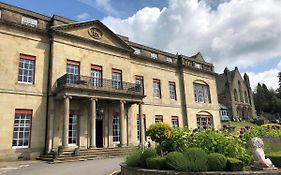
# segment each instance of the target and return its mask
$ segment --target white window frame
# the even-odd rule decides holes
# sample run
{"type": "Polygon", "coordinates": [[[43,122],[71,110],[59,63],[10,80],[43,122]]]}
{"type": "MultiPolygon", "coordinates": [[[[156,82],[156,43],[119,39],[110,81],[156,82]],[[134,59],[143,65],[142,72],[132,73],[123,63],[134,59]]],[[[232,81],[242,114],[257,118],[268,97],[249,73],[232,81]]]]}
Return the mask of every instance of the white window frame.
{"type": "Polygon", "coordinates": [[[120,144],[120,116],[118,115],[114,115],[112,118],[112,135],[113,143],[120,144]]]}
{"type": "Polygon", "coordinates": [[[169,87],[170,99],[172,100],[176,100],[176,89],[175,82],[169,82],[169,87]]]}
{"type": "Polygon", "coordinates": [[[112,88],[117,89],[121,89],[122,87],[122,73],[114,72],[112,72],[112,88]]]}
{"type": "Polygon", "coordinates": [[[161,81],[159,80],[154,79],[153,82],[153,97],[157,98],[161,98],[161,84],[160,86],[161,81]],[[160,82],[155,82],[158,81],[160,82]]]}
{"type": "Polygon", "coordinates": [[[173,62],[173,59],[170,57],[166,57],[166,62],[171,63],[173,62]]]}
{"type": "Polygon", "coordinates": [[[179,127],[179,121],[177,116],[172,116],[171,120],[171,124],[173,128],[175,128],[179,127]],[[174,118],[173,120],[173,117],[177,117],[176,121],[174,118]]]}
{"type": "Polygon", "coordinates": [[[71,145],[77,145],[78,143],[78,114],[71,114],[69,115],[69,119],[68,134],[69,132],[68,139],[68,144],[71,145]],[[72,117],[72,122],[70,122],[70,120],[72,117]],[[75,133],[76,135],[76,136],[74,135],[75,133]],[[74,120],[75,118],[75,122],[74,120]],[[73,141],[74,139],[74,143],[73,141]]]}
{"type": "Polygon", "coordinates": [[[67,82],[70,83],[74,83],[78,81],[79,77],[80,66],[78,65],[67,63],[67,69],[66,67],[67,77],[67,82]]]}
{"type": "Polygon", "coordinates": [[[209,87],[210,86],[197,83],[194,83],[194,97],[196,102],[201,103],[211,103],[210,94],[209,87]]]}
{"type": "Polygon", "coordinates": [[[155,118],[155,123],[163,123],[164,122],[163,115],[156,115],[155,118]],[[161,120],[158,119],[161,118],[161,120]]]}
{"type": "Polygon", "coordinates": [[[93,83],[93,86],[96,87],[101,87],[102,85],[102,70],[92,69],[91,70],[91,75],[93,83]]]}
{"type": "Polygon", "coordinates": [[[207,124],[209,125],[207,126],[213,126],[213,119],[211,115],[197,115],[196,118],[197,125],[198,127],[203,126],[207,124]]]}
{"type": "Polygon", "coordinates": [[[38,27],[38,20],[30,17],[24,16],[22,16],[21,19],[21,24],[29,26],[36,28],[38,27]]]}
{"type": "Polygon", "coordinates": [[[132,47],[134,51],[134,54],[139,55],[141,55],[141,49],[140,48],[132,47]]]}
{"type": "Polygon", "coordinates": [[[151,58],[155,60],[159,59],[158,58],[158,54],[153,52],[151,52],[150,55],[151,58]]]}
{"type": "Polygon", "coordinates": [[[19,63],[18,78],[18,83],[27,84],[33,84],[34,82],[35,66],[35,60],[33,60],[22,58],[20,57],[19,63]],[[31,80],[31,81],[29,80],[30,78],[31,80]]]}
{"type": "Polygon", "coordinates": [[[30,144],[31,125],[32,121],[32,114],[20,114],[16,113],[15,116],[13,130],[13,141],[16,140],[17,140],[17,144],[15,147],[13,143],[12,144],[12,148],[16,149],[19,148],[29,148],[30,144]],[[19,140],[22,140],[22,141],[27,140],[27,145],[19,145],[19,140]],[[17,133],[17,137],[14,137],[15,133],[17,133]],[[22,133],[22,139],[20,137],[21,134],[19,133],[22,133]],[[16,121],[18,121],[17,123],[16,125],[16,121]],[[26,135],[27,133],[27,137],[25,137],[26,135]]]}

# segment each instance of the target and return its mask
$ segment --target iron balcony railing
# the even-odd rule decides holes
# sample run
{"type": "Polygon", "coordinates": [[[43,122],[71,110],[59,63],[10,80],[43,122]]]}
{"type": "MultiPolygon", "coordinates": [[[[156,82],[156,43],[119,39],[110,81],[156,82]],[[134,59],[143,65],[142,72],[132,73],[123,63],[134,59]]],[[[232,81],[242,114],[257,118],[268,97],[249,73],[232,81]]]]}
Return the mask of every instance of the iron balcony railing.
{"type": "Polygon", "coordinates": [[[126,93],[130,94],[143,95],[143,88],[139,85],[138,84],[121,81],[115,80],[97,78],[86,76],[67,74],[65,74],[57,80],[56,85],[56,89],[61,89],[65,87],[73,87],[82,88],[105,91],[116,92],[126,93]]]}

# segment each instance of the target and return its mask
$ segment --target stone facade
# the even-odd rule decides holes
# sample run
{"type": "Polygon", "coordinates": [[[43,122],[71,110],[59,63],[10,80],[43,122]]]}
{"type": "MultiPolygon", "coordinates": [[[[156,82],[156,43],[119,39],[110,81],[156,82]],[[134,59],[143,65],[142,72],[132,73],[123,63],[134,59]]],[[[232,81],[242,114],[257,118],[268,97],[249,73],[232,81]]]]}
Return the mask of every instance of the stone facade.
{"type": "Polygon", "coordinates": [[[20,158],[34,158],[43,153],[47,153],[56,149],[61,145],[66,149],[71,150],[75,148],[86,149],[93,147],[108,147],[138,145],[148,139],[144,134],[144,130],[152,123],[158,120],[180,127],[187,126],[191,129],[203,124],[209,124],[220,129],[219,108],[217,97],[216,80],[213,65],[204,61],[200,53],[190,57],[182,55],[178,55],[145,46],[131,41],[126,37],[115,34],[98,20],[79,23],[59,16],[50,17],[6,4],[0,3],[1,16],[0,21],[0,71],[2,80],[0,84],[0,152],[0,160],[14,160],[20,158]],[[21,60],[34,63],[32,81],[22,80],[20,76],[30,74],[19,69],[22,65],[21,60]],[[19,118],[25,125],[18,124],[19,118]],[[144,117],[138,123],[138,116],[144,117]],[[19,137],[27,140],[19,141],[19,137]],[[135,83],[142,81],[142,85],[135,83]],[[23,20],[23,16],[28,18],[23,20]]]}
{"type": "Polygon", "coordinates": [[[249,78],[247,74],[245,73],[243,79],[237,67],[232,71],[229,71],[228,68],[225,68],[224,73],[217,75],[216,81],[217,83],[217,87],[218,93],[219,103],[224,105],[228,108],[230,117],[233,120],[239,119],[244,120],[248,120],[252,119],[256,117],[256,112],[253,99],[253,95],[250,84],[249,78]]]}

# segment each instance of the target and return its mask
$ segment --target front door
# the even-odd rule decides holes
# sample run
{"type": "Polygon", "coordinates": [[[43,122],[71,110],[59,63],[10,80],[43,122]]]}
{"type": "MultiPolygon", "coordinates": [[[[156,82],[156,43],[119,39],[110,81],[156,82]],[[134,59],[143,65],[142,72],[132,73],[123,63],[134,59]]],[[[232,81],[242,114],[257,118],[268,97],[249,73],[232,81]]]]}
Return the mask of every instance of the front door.
{"type": "Polygon", "coordinates": [[[96,125],[96,145],[98,148],[102,148],[103,146],[103,114],[99,112],[97,112],[96,125]]]}
{"type": "Polygon", "coordinates": [[[69,135],[68,140],[68,144],[73,145],[77,145],[78,137],[78,114],[70,114],[69,117],[69,124],[68,133],[69,135]]]}

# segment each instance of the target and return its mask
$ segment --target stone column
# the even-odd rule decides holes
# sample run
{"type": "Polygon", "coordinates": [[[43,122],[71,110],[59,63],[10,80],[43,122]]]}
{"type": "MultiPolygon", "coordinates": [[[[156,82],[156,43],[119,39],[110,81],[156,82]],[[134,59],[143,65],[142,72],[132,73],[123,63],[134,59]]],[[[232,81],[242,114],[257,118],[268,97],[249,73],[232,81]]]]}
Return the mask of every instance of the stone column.
{"type": "Polygon", "coordinates": [[[90,124],[90,147],[92,148],[96,147],[96,103],[97,99],[93,98],[91,98],[91,109],[90,124]]]}
{"type": "Polygon", "coordinates": [[[142,103],[139,103],[139,127],[140,135],[140,139],[139,143],[141,147],[144,145],[145,136],[144,129],[144,123],[143,116],[142,103]]]}
{"type": "Polygon", "coordinates": [[[71,96],[64,96],[64,119],[63,134],[62,146],[65,148],[68,147],[68,132],[69,122],[69,118],[70,102],[71,96]]]}
{"type": "Polygon", "coordinates": [[[127,142],[126,133],[126,127],[125,129],[126,125],[125,112],[125,101],[120,101],[120,142],[121,146],[123,146],[127,145],[126,140],[127,142]]]}
{"type": "Polygon", "coordinates": [[[108,109],[108,105],[106,102],[103,116],[103,135],[104,139],[103,146],[105,148],[107,148],[109,144],[108,143],[109,131],[108,127],[109,119],[108,121],[109,116],[108,109]]]}

